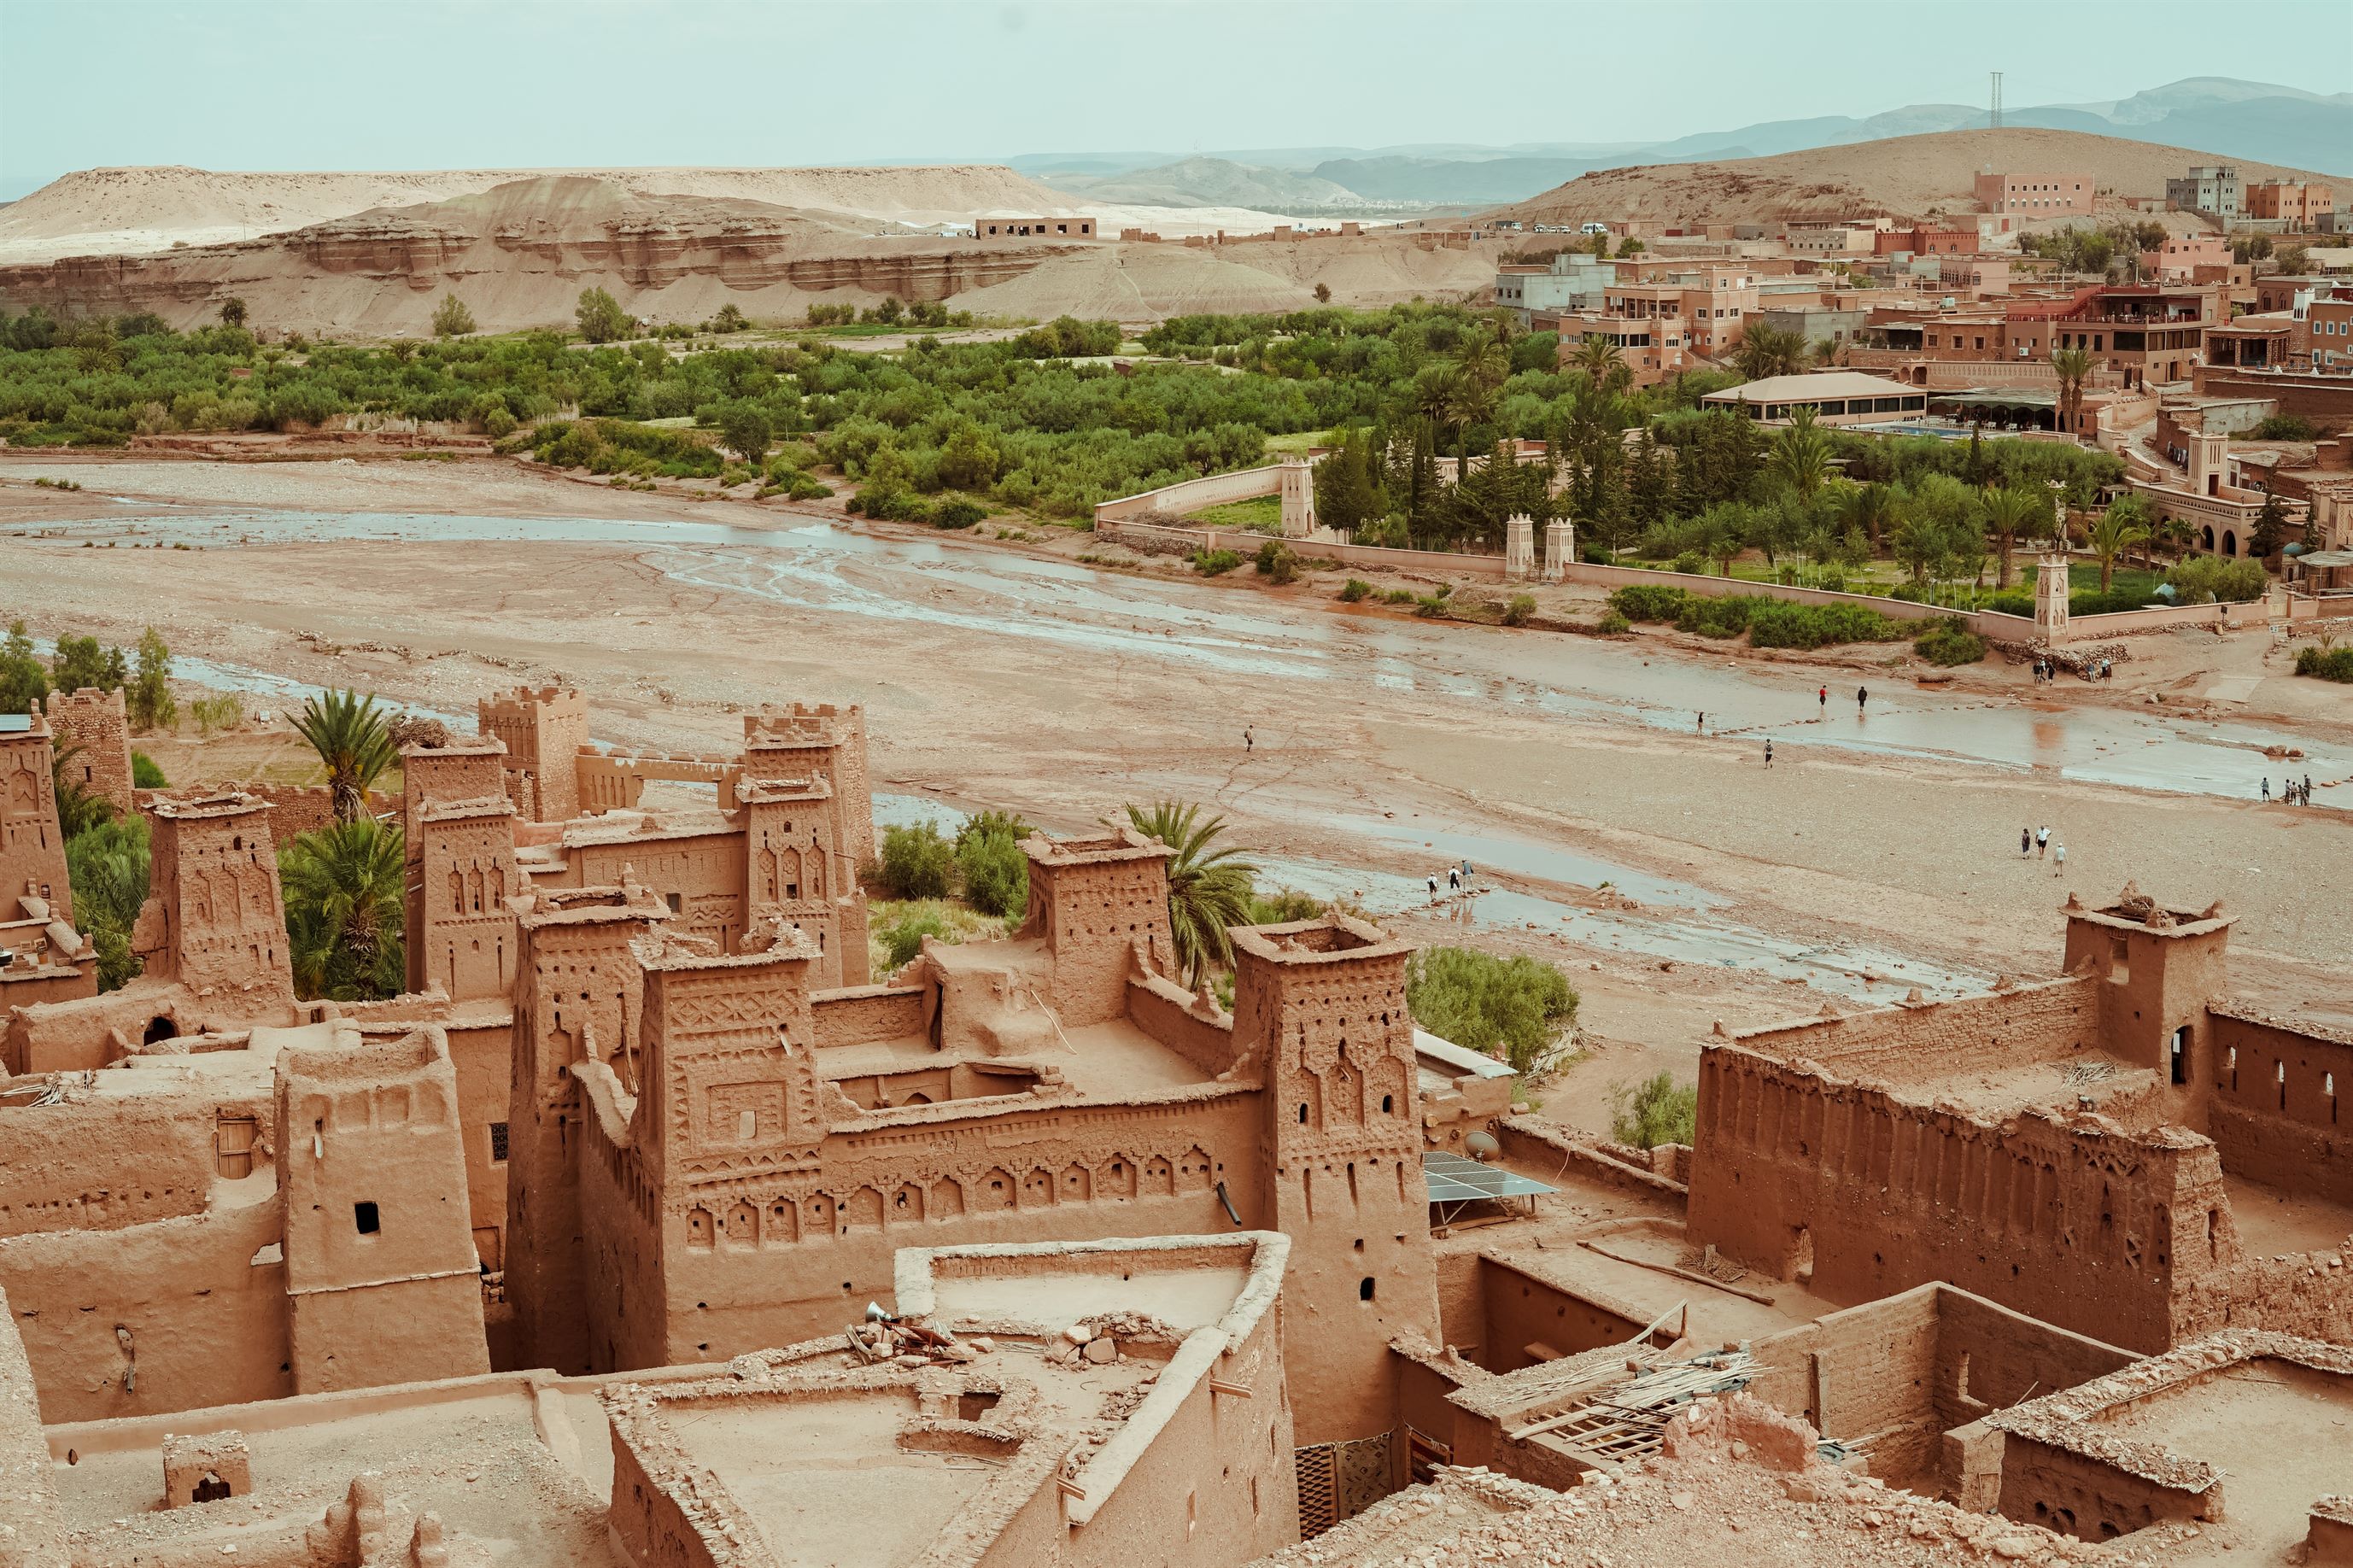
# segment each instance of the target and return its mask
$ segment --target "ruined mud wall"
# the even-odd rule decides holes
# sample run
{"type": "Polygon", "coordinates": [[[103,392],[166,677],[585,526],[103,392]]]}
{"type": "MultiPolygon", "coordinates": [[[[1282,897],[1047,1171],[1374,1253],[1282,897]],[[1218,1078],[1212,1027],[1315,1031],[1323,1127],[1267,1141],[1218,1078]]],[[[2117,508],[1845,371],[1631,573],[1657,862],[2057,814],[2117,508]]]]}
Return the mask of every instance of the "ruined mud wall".
{"type": "Polygon", "coordinates": [[[0,1171],[7,1173],[0,1193],[0,1237],[69,1230],[105,1231],[203,1212],[216,1173],[215,1141],[218,1117],[257,1118],[266,1127],[269,1114],[266,1094],[257,1086],[248,1095],[206,1099],[159,1094],[151,1099],[91,1100],[31,1107],[19,1101],[0,1109],[0,1171]]]}
{"type": "Polygon", "coordinates": [[[1198,999],[1172,982],[1154,976],[1128,983],[1127,1017],[1154,1040],[1178,1053],[1193,1068],[1212,1079],[1234,1065],[1238,1053],[1230,1018],[1204,1017],[1198,999]]]}
{"type": "Polygon", "coordinates": [[[2169,1487],[2116,1467],[2009,1432],[2004,1434],[1999,1509],[2002,1516],[2091,1541],[2103,1541],[2168,1521],[2195,1521],[2221,1517],[2220,1483],[2209,1493],[2169,1487]]]}
{"type": "Polygon", "coordinates": [[[2073,977],[1916,1007],[1886,1009],[1830,1020],[1809,1020],[1780,1028],[1743,1033],[1738,1043],[1745,1047],[1785,1059],[1800,1057],[1834,1068],[1841,1078],[1882,1079],[1895,1082],[2013,1066],[2018,1062],[2098,1046],[2097,980],[2073,977]]]}
{"type": "Polygon", "coordinates": [[[2340,1109],[2353,1095],[2353,1044],[2296,1030],[2253,1014],[2210,1008],[2214,1079],[2207,1129],[2221,1149],[2224,1166],[2232,1175],[2341,1205],[2353,1204],[2353,1120],[2340,1109]]]}
{"type": "Polygon", "coordinates": [[[2202,1280],[2179,1310],[2179,1331],[2183,1337],[2211,1332],[2225,1328],[2259,1328],[2339,1343],[2353,1343],[2353,1236],[2334,1250],[2243,1258],[2225,1275],[2202,1280]]]}
{"type": "Polygon", "coordinates": [[[891,1039],[922,1037],[926,1026],[924,989],[875,985],[811,994],[811,1011],[819,1048],[842,1047],[891,1039]]]}
{"type": "Polygon", "coordinates": [[[1897,1485],[1915,1484],[1938,1468],[1947,1433],[2024,1397],[2070,1388],[2132,1363],[2132,1352],[2033,1320],[1961,1289],[1935,1283],[1833,1314],[1757,1343],[1755,1351],[1767,1368],[1752,1390],[1788,1414],[1804,1417],[1827,1437],[1868,1450],[1870,1473],[1897,1485]]]}
{"type": "Polygon", "coordinates": [[[281,1215],[275,1198],[248,1206],[101,1231],[70,1231],[0,1239],[0,1279],[9,1295],[42,1397],[44,1423],[102,1419],[282,1397],[293,1394],[283,1265],[278,1258],[281,1215]]]}
{"type": "Polygon", "coordinates": [[[79,782],[86,793],[101,797],[112,804],[118,816],[128,816],[136,807],[124,696],[120,689],[106,691],[83,687],[73,692],[55,691],[48,696],[47,711],[55,750],[64,759],[67,776],[79,782]]]}
{"type": "Polygon", "coordinates": [[[1689,1217],[1691,1238],[1784,1279],[1811,1268],[1812,1289],[1834,1301],[1862,1302],[1940,1279],[2046,1321],[2147,1352],[2174,1342],[2176,1297],[2206,1275],[2226,1273],[2241,1258],[2213,1144],[2185,1131],[2135,1137],[2095,1117],[2063,1125],[2035,1112],[1996,1126],[1768,1060],[1735,1047],[1711,1047],[1703,1057],[1689,1217]]]}
{"type": "MultiPolygon", "coordinates": [[[[1478,1311],[1475,1318],[1450,1321],[1443,1316],[1449,1304],[1445,1267],[1440,1269],[1441,1321],[1449,1342],[1487,1371],[1499,1374],[1607,1345],[1627,1344],[1647,1326],[1647,1318],[1635,1310],[1567,1289],[1499,1257],[1476,1257],[1474,1281],[1478,1311]],[[1458,1322],[1471,1332],[1458,1333],[1458,1322]]],[[[1452,1302],[1459,1313],[1462,1305],[1459,1293],[1452,1302]]]]}

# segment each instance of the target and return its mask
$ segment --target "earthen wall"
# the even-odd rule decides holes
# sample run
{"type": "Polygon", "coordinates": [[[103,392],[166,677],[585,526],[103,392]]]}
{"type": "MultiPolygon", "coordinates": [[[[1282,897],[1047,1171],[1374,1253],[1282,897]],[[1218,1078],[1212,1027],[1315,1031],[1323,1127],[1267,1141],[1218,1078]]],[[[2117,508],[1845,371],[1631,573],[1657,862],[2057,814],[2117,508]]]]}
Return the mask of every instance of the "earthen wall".
{"type": "Polygon", "coordinates": [[[42,1434],[34,1377],[15,1326],[16,1317],[5,1292],[0,1292],[0,1519],[8,1521],[8,1529],[0,1534],[0,1568],[69,1568],[49,1454],[42,1434]]]}
{"type": "Polygon", "coordinates": [[[2221,1518],[2221,1483],[2203,1493],[2166,1486],[2116,1467],[2009,1432],[2004,1435],[1999,1508],[2001,1515],[2089,1541],[2106,1540],[2169,1521],[2195,1521],[2221,1518]]]}
{"type": "Polygon", "coordinates": [[[284,1270],[278,1250],[283,1229],[280,1203],[269,1196],[259,1202],[110,1230],[69,1230],[0,1238],[0,1282],[7,1290],[41,1395],[41,1419],[50,1423],[153,1414],[287,1396],[293,1393],[284,1270]]]}
{"type": "Polygon", "coordinates": [[[2224,1273],[2240,1259],[2214,1146],[2189,1133],[2136,1138],[2094,1119],[2068,1127],[2033,1111],[1999,1127],[1767,1060],[1736,1047],[1712,1047],[1703,1055],[1689,1221],[1692,1238],[1782,1278],[1810,1276],[1814,1291],[1835,1301],[1861,1302],[1939,1279],[2035,1316],[2138,1351],[2160,1351],[2174,1342],[2176,1299],[2206,1275],[2224,1273]]]}
{"type": "Polygon", "coordinates": [[[2211,1009],[2212,1069],[2208,1126],[2230,1173],[2295,1194],[2353,1205],[2353,1119],[2340,1108],[2353,1096],[2353,1046],[2247,1016],[2211,1009]]]}
{"type": "Polygon", "coordinates": [[[926,1025],[925,993],[922,988],[874,985],[814,994],[810,1005],[817,1045],[821,1048],[923,1036],[926,1025]]]}
{"type": "Polygon", "coordinates": [[[1094,1239],[1128,1235],[1220,1234],[1235,1228],[1214,1190],[1222,1180],[1243,1226],[1262,1224],[1266,1207],[1255,1178],[1261,1115],[1252,1088],[1240,1085],[1147,1103],[962,1112],[953,1104],[884,1113],[895,1124],[828,1133],[814,1170],[745,1171],[670,1194],[659,1216],[669,1337],[657,1363],[714,1357],[838,1331],[874,1299],[889,1304],[894,1252],[902,1247],[1094,1239]]]}
{"type": "Polygon", "coordinates": [[[1482,1311],[1472,1340],[1459,1340],[1449,1326],[1449,1340],[1487,1371],[1501,1373],[1605,1345],[1630,1343],[1648,1323],[1633,1310],[1568,1289],[1500,1258],[1477,1258],[1477,1288],[1482,1311]]]}
{"type": "Polygon", "coordinates": [[[1914,1007],[1896,1007],[1742,1034],[1741,1045],[1767,1055],[1800,1054],[1847,1077],[1897,1081],[1998,1068],[2099,1046],[2098,981],[2072,978],[1914,1007]]]}
{"type": "Polygon", "coordinates": [[[1126,1014],[1132,1023],[1155,1040],[1171,1049],[1206,1077],[1213,1078],[1234,1065],[1238,1055],[1230,1016],[1205,1016],[1201,1001],[1175,984],[1155,975],[1129,981],[1126,1014]]]}

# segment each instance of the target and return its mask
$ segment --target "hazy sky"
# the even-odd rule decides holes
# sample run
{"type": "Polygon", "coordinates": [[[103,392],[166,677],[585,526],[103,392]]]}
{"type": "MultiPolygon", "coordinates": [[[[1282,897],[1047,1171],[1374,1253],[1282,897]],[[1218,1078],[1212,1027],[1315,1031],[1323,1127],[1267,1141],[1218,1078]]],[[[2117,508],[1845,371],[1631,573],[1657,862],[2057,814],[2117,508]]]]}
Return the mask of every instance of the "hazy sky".
{"type": "Polygon", "coordinates": [[[1022,153],[1655,139],[1760,121],[1874,112],[1913,102],[1984,102],[1987,70],[2000,68],[2010,105],[2109,100],[2205,71],[2243,71],[2318,92],[2353,88],[2353,10],[2345,0],[2275,0],[2237,11],[2202,0],[1982,0],[1965,5],[1801,0],[0,0],[0,197],[90,165],[184,163],[220,169],[417,169],[472,166],[744,165],[999,158],[1022,153]],[[2243,47],[2253,28],[2285,48],[2243,47]]]}

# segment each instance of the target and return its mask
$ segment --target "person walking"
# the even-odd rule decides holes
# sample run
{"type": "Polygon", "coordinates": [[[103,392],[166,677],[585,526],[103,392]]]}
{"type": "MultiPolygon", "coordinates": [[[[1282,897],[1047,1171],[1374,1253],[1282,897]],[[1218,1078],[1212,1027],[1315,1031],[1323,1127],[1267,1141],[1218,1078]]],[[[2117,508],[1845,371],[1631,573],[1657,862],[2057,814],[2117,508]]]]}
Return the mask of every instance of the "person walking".
{"type": "Polygon", "coordinates": [[[1458,867],[1451,867],[1448,873],[1449,892],[1459,892],[1461,888],[1461,873],[1458,867]]]}
{"type": "Polygon", "coordinates": [[[2063,843],[2056,847],[2054,856],[2054,877],[2063,875],[2066,858],[2066,849],[2063,843]]]}
{"type": "Polygon", "coordinates": [[[2302,805],[2308,806],[2310,803],[2310,793],[2312,785],[2310,776],[2306,773],[2302,781],[2300,799],[2302,805]]]}
{"type": "Polygon", "coordinates": [[[2263,803],[2268,804],[2271,798],[2271,791],[2268,778],[2266,774],[2260,783],[2260,798],[2263,803]]]}
{"type": "Polygon", "coordinates": [[[2022,826],[2021,833],[2021,858],[2032,853],[2032,837],[2031,828],[2022,826]]]}
{"type": "Polygon", "coordinates": [[[1254,752],[1254,734],[1251,727],[1246,726],[1244,733],[1246,754],[1254,752]]]}
{"type": "Polygon", "coordinates": [[[1430,900],[1434,904],[1438,900],[1438,882],[1435,874],[1430,874],[1427,879],[1430,900]]]}
{"type": "Polygon", "coordinates": [[[2050,837],[2050,830],[2047,826],[2039,826],[2035,832],[2034,840],[2038,858],[2047,855],[2050,837]]]}
{"type": "Polygon", "coordinates": [[[1868,696],[1867,688],[1859,686],[1857,694],[1858,709],[1859,716],[1863,711],[1867,703],[1868,696]]]}
{"type": "Polygon", "coordinates": [[[1768,737],[1764,743],[1764,765],[1768,771],[1773,764],[1774,750],[1772,742],[1768,737]]]}
{"type": "Polygon", "coordinates": [[[1818,694],[1818,705],[1826,714],[1827,696],[1827,687],[1825,683],[1820,689],[1818,694]]]}
{"type": "Polygon", "coordinates": [[[1698,710],[1695,727],[1695,732],[1704,733],[1705,718],[1704,710],[1698,710]]]}

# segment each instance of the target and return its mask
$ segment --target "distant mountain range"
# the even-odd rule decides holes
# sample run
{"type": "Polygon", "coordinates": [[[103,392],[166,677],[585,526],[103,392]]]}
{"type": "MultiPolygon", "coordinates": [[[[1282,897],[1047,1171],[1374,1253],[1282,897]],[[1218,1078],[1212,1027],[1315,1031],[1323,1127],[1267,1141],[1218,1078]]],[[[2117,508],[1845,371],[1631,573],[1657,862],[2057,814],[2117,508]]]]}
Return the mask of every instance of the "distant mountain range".
{"type": "MultiPolygon", "coordinates": [[[[1332,214],[1442,206],[1483,206],[1524,199],[1593,171],[1634,165],[1759,157],[1912,134],[1985,127],[1989,112],[1979,106],[1925,103],[1862,118],[1833,116],[1767,122],[1642,143],[1546,143],[1493,147],[1461,144],[1235,150],[1183,158],[1151,153],[1021,155],[1007,163],[1053,187],[1095,201],[1156,205],[1250,206],[1274,211],[1332,214]]],[[[2326,171],[2353,169],[2353,93],[2316,94],[2292,87],[2200,76],[2111,101],[2007,109],[2004,125],[2073,131],[2200,150],[2214,156],[2326,171]]]]}

